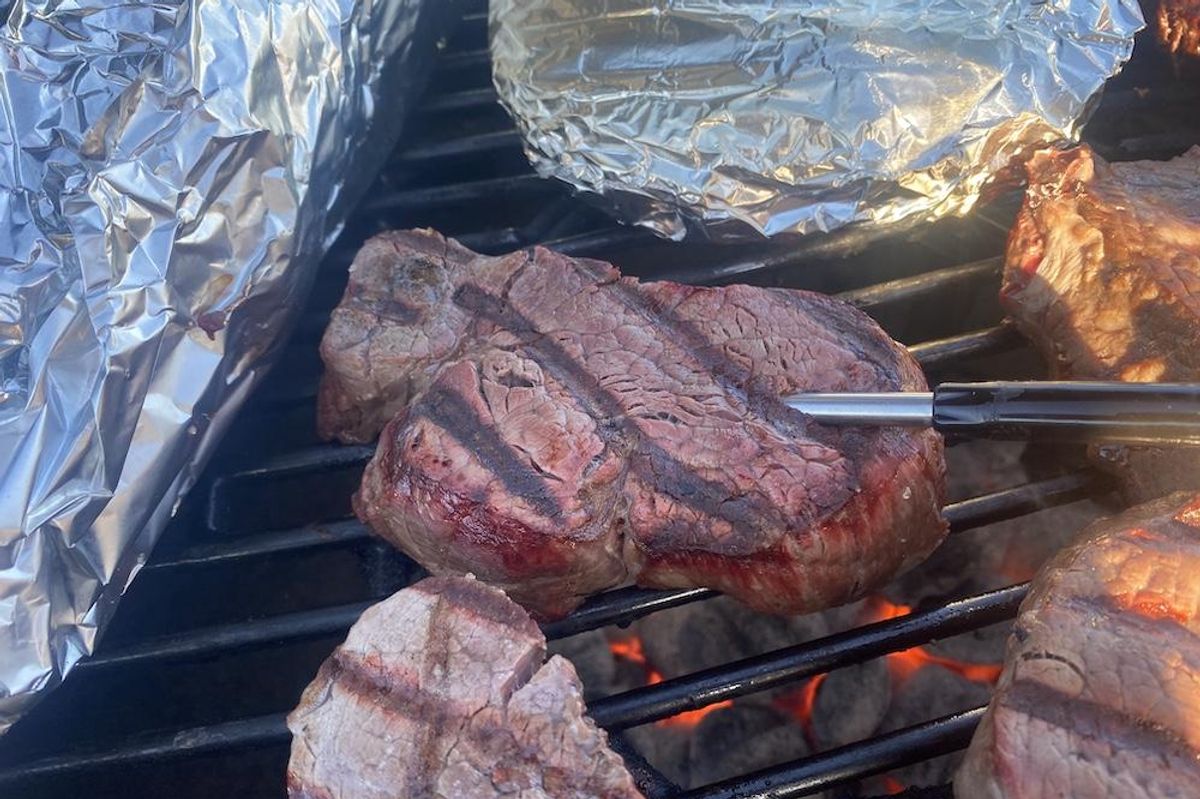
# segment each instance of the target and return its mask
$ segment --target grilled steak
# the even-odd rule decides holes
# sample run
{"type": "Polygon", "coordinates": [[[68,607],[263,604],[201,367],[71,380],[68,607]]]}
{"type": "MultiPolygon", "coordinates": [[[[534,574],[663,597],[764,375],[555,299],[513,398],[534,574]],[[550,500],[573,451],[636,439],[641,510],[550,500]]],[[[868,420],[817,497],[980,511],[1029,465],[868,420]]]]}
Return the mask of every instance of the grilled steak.
{"type": "Polygon", "coordinates": [[[639,799],[641,795],[619,757],[607,748],[607,736],[584,715],[580,683],[570,662],[558,656],[543,664],[546,641],[533,621],[501,592],[470,579],[438,577],[419,582],[367,610],[323,666],[287,720],[293,739],[287,778],[289,796],[298,799],[476,799],[499,797],[583,799],[639,799]]]}
{"type": "Polygon", "coordinates": [[[1170,54],[1177,56],[1185,56],[1200,57],[1200,0],[1158,0],[1156,15],[1156,30],[1159,41],[1170,54]]]}
{"type": "Polygon", "coordinates": [[[354,502],[361,519],[435,573],[474,573],[545,617],[563,615],[591,593],[629,582],[658,587],[712,586],[765,611],[798,612],[848,601],[924,558],[945,536],[940,511],[944,471],[940,437],[928,430],[823,428],[783,405],[780,396],[801,390],[916,390],[926,386],[917,363],[866,316],[844,303],[812,293],[746,287],[704,288],[623,279],[613,267],[536,248],[497,258],[478,256],[432,232],[387,233],[368,243],[352,269],[350,286],[322,344],[329,374],[322,391],[323,430],[355,441],[367,437],[387,411],[404,406],[385,431],[354,502]]]}
{"type": "Polygon", "coordinates": [[[1009,642],[1005,665],[993,699],[973,739],[955,783],[955,795],[964,799],[1035,799],[1067,797],[1074,799],[1162,799],[1200,796],[1200,614],[1200,496],[1181,492],[1092,525],[1042,569],[1022,607],[1009,642]]]}
{"type": "MultiPolygon", "coordinates": [[[[1084,146],[1066,152],[1040,152],[1029,162],[1029,189],[1009,241],[1001,302],[1020,329],[1039,346],[1056,376],[1062,379],[1185,382],[1200,380],[1200,147],[1172,161],[1107,164],[1084,146]]],[[[1200,487],[1196,451],[1109,447],[1100,452],[1102,464],[1114,469],[1123,479],[1130,500],[1140,501],[1179,489],[1200,487]]]]}

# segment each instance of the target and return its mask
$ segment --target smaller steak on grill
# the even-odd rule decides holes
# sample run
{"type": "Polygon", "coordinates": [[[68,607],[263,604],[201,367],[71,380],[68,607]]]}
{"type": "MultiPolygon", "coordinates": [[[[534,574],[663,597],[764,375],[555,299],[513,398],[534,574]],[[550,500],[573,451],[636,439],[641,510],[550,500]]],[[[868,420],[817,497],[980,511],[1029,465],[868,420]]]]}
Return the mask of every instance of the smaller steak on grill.
{"type": "MultiPolygon", "coordinates": [[[[1200,147],[1168,162],[1145,161],[1107,164],[1085,146],[1070,150],[1038,152],[1028,164],[1029,188],[1009,240],[1001,301],[1009,315],[1043,352],[1055,378],[1144,382],[1194,382],[1200,379],[1200,147]]],[[[1106,447],[1100,451],[1101,463],[1121,475],[1130,500],[1140,501],[1181,489],[1200,488],[1200,463],[1196,451],[1106,447]]]]}
{"type": "Polygon", "coordinates": [[[385,430],[355,500],[356,511],[371,527],[435,573],[473,573],[545,617],[561,616],[594,592],[631,582],[652,587],[714,587],[762,610],[795,613],[849,601],[923,559],[946,533],[939,511],[945,477],[940,436],[929,430],[823,427],[785,406],[780,396],[803,390],[894,391],[926,388],[918,364],[868,317],[843,302],[808,292],[746,287],[703,288],[622,278],[612,266],[535,248],[501,257],[479,256],[431,231],[387,233],[367,243],[352,268],[350,284],[322,345],[328,371],[321,392],[322,430],[348,440],[367,440],[389,412],[401,409],[385,430]]]}
{"type": "Polygon", "coordinates": [[[545,638],[530,618],[501,592],[469,578],[434,577],[422,581],[369,608],[322,667],[287,720],[294,737],[286,782],[291,799],[482,799],[519,796],[523,799],[638,799],[642,796],[620,758],[607,747],[607,736],[584,715],[581,685],[570,662],[556,655],[545,663],[545,638]]]}
{"type": "Polygon", "coordinates": [[[1023,604],[1009,641],[1005,665],[992,700],[955,779],[955,796],[965,799],[1183,799],[1200,796],[1200,584],[1200,495],[1181,492],[1093,524],[1042,568],[1023,604]]]}

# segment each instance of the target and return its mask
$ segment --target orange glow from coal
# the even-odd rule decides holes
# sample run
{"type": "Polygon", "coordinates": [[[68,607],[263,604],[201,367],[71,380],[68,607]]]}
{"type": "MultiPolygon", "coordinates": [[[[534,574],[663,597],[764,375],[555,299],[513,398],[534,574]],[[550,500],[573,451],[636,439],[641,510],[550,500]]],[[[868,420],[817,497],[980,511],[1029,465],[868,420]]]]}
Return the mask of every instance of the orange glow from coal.
{"type": "Polygon", "coordinates": [[[777,696],[773,702],[776,707],[797,719],[802,726],[806,739],[814,749],[817,743],[813,723],[813,717],[816,699],[820,686],[826,678],[827,674],[819,674],[809,678],[799,689],[777,696]]]}
{"type": "Polygon", "coordinates": [[[881,596],[873,596],[866,599],[863,608],[863,623],[872,623],[894,619],[910,614],[912,607],[893,603],[881,596]]]}
{"type": "Polygon", "coordinates": [[[643,666],[648,665],[641,639],[635,636],[621,640],[610,641],[609,645],[612,653],[615,657],[643,666]]]}
{"type": "Polygon", "coordinates": [[[1002,668],[999,664],[975,664],[935,655],[926,651],[922,646],[900,652],[892,653],[887,656],[888,667],[897,683],[904,683],[923,667],[931,665],[939,666],[960,675],[970,681],[985,684],[994,684],[999,678],[1002,668]]]}
{"type": "MultiPolygon", "coordinates": [[[[624,639],[611,641],[609,645],[613,656],[642,667],[647,686],[663,682],[663,675],[649,663],[641,639],[635,635],[624,639]]],[[[732,706],[732,700],[724,700],[703,707],[681,713],[671,717],[659,720],[656,724],[663,727],[675,727],[687,729],[695,727],[708,715],[718,710],[732,706]]]]}
{"type": "MultiPolygon", "coordinates": [[[[984,684],[993,684],[998,680],[1002,668],[1000,664],[977,664],[960,661],[930,653],[923,647],[915,647],[910,649],[888,654],[886,660],[893,679],[902,684],[923,667],[931,665],[939,666],[955,673],[971,681],[984,684]]],[[[870,623],[893,619],[912,613],[911,607],[892,603],[879,595],[868,599],[864,609],[864,623],[870,623]]]]}
{"type": "Polygon", "coordinates": [[[890,776],[883,777],[884,791],[889,795],[894,795],[904,792],[905,786],[895,778],[890,776]]]}

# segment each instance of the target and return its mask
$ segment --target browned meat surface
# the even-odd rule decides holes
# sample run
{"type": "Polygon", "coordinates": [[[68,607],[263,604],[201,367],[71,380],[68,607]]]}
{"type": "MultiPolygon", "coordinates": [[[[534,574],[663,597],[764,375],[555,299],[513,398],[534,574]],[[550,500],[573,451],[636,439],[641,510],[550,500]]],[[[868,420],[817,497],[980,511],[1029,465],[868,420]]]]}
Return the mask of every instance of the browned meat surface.
{"type": "Polygon", "coordinates": [[[824,428],[782,405],[781,395],[802,390],[915,390],[926,386],[916,362],[867,317],[844,303],[812,293],[744,287],[704,288],[623,279],[610,265],[533,249],[498,258],[477,256],[431,232],[388,233],[370,242],[352,269],[351,284],[322,345],[330,373],[322,390],[323,429],[358,441],[368,436],[401,394],[406,406],[386,428],[354,504],[361,519],[435,573],[473,573],[544,616],[562,615],[592,593],[632,581],[658,587],[711,586],[767,611],[798,612],[849,601],[923,559],[945,536],[939,509],[944,483],[941,438],[928,430],[824,428]],[[368,401],[355,404],[362,385],[368,401]]]}
{"type": "Polygon", "coordinates": [[[1016,620],[998,687],[955,780],[955,796],[967,799],[1181,799],[1200,795],[1200,496],[1182,492],[1086,527],[1074,544],[1058,554],[1038,574],[1016,620]]]}
{"type": "Polygon", "coordinates": [[[324,665],[287,721],[293,740],[287,778],[289,797],[297,799],[636,799],[642,797],[619,757],[607,748],[607,736],[584,715],[580,683],[570,662],[557,656],[544,663],[546,641],[533,621],[501,592],[468,578],[427,578],[367,610],[324,665]]]}
{"type": "MultiPolygon", "coordinates": [[[[1008,313],[1044,354],[1055,376],[1063,379],[1186,382],[1200,381],[1200,147],[1172,161],[1107,164],[1084,146],[1067,152],[1040,152],[1029,162],[1029,189],[1009,241],[1001,301],[1008,313]]],[[[1105,449],[1101,462],[1122,476],[1131,500],[1139,501],[1186,488],[1200,488],[1200,461],[1195,450],[1105,449]]]]}
{"type": "Polygon", "coordinates": [[[1156,15],[1156,28],[1158,39],[1169,53],[1177,55],[1200,57],[1200,0],[1159,0],[1156,15]]]}

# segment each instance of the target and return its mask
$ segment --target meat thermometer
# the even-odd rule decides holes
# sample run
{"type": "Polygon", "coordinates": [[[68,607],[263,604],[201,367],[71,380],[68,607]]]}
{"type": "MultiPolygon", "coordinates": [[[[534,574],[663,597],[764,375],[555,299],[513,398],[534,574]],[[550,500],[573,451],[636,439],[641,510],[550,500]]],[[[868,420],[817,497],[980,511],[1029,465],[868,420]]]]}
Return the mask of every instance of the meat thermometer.
{"type": "Polygon", "coordinates": [[[931,392],[862,393],[801,393],[783,397],[784,403],[824,424],[871,426],[931,426],[942,433],[967,437],[1018,440],[1035,438],[1068,441],[1150,444],[1157,446],[1200,446],[1200,384],[1036,381],[1018,382],[942,383],[931,392]]]}

